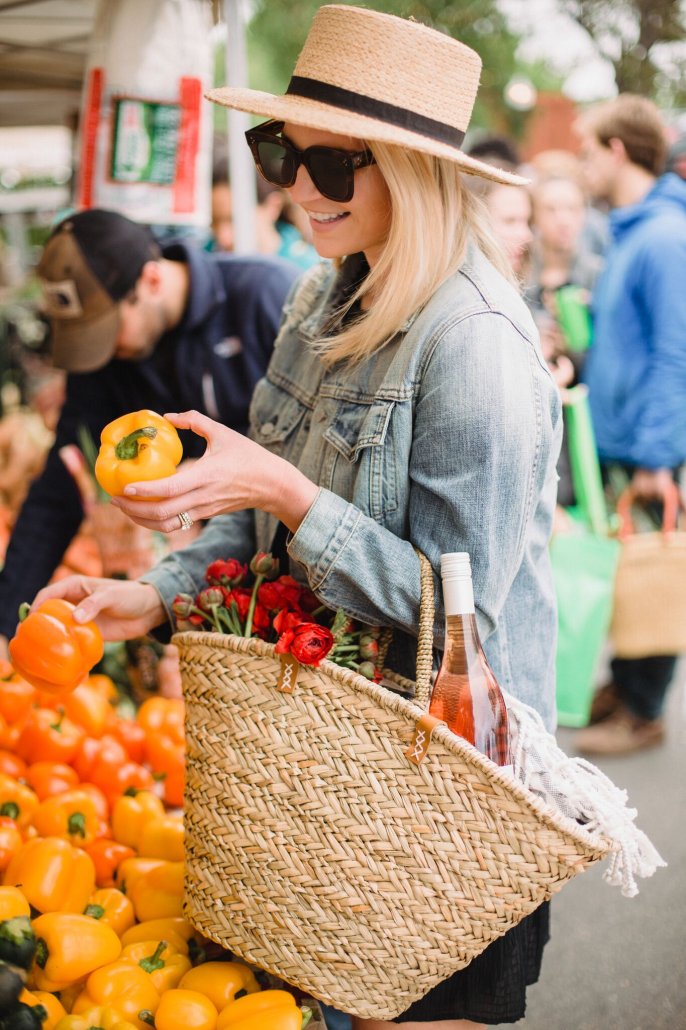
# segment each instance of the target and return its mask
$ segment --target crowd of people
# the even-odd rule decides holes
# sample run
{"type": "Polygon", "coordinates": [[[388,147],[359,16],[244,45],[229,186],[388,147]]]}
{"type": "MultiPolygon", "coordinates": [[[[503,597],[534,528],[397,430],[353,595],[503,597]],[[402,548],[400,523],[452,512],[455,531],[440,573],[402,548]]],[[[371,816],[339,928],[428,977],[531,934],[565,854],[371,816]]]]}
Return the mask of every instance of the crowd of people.
{"type": "MultiPolygon", "coordinates": [[[[441,552],[470,552],[479,626],[490,665],[503,686],[536,709],[551,729],[555,720],[555,604],[548,546],[558,507],[574,503],[574,486],[560,452],[565,390],[578,381],[587,383],[600,462],[609,484],[620,467],[637,503],[660,506],[686,458],[686,194],[682,147],[668,153],[666,128],[653,102],[625,94],[582,113],[567,151],[548,151],[523,163],[511,142],[491,137],[463,147],[479,77],[479,58],[467,46],[417,23],[352,7],[321,7],[286,96],[229,88],[213,91],[215,102],[270,119],[247,134],[264,187],[259,203],[259,255],[233,255],[229,180],[215,177],[212,253],[182,242],[159,242],[152,231],[112,211],[70,213],[55,226],[38,265],[53,362],[64,378],[52,441],[25,497],[18,498],[0,581],[0,647],[12,635],[21,601],[60,596],[75,602],[77,619],[98,618],[109,639],[127,639],[169,624],[174,595],[199,589],[207,562],[226,555],[242,561],[280,541],[287,566],[329,607],[394,631],[386,663],[411,679],[415,670],[420,581],[417,547],[430,560],[437,583],[441,552]],[[183,434],[186,462],[172,479],[138,485],[109,509],[147,531],[180,543],[138,578],[54,574],[89,510],[86,494],[67,456],[118,416],[143,407],[165,413],[183,434]],[[591,313],[592,338],[575,339],[562,315],[563,290],[591,313]],[[188,545],[187,528],[205,526],[188,545]]],[[[526,986],[536,980],[548,931],[548,908],[546,903],[397,1019],[407,1026],[475,1027],[522,1018],[526,986]]],[[[676,655],[614,660],[577,745],[590,754],[623,753],[660,743],[676,655]]],[[[381,1030],[391,1023],[353,1018],[355,1030],[381,1030]]],[[[331,1026],[351,1026],[348,1016],[330,1012],[331,1026]]]]}

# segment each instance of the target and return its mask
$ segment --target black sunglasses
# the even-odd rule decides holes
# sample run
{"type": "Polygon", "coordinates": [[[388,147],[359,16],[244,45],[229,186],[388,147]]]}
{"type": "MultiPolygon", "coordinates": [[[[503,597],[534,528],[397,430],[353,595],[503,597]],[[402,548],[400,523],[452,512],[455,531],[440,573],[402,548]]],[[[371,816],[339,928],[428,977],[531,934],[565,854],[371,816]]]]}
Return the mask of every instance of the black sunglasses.
{"type": "Polygon", "coordinates": [[[286,138],[279,135],[283,130],[284,122],[269,121],[245,132],[257,169],[268,182],[283,188],[292,186],[295,182],[298,169],[301,164],[306,168],[314,185],[324,197],[337,202],[346,202],[352,199],[354,189],[354,170],[376,163],[370,150],[355,152],[324,146],[312,146],[300,151],[286,138]]]}

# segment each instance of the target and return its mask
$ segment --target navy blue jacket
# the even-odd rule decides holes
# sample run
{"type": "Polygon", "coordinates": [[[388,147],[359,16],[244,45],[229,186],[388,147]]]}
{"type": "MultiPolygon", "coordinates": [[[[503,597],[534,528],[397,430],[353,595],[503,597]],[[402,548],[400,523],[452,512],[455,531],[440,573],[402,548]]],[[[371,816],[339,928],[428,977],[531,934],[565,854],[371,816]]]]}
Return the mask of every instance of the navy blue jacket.
{"type": "MultiPolygon", "coordinates": [[[[160,338],[152,356],[140,362],[114,360],[94,373],[68,375],[65,402],[43,473],[33,483],[15,525],[0,578],[0,634],[11,637],[16,628],[19,603],[30,600],[48,582],[83,520],[83,509],[74,483],[59,457],[58,450],[67,443],[78,443],[78,425],[86,425],[96,443],[105,424],[126,413],[146,408],[160,412],[196,409],[239,432],[246,432],[252,390],[267,368],[280,322],[281,309],[298,270],[277,259],[204,253],[177,242],[162,249],[166,259],[186,261],[190,274],[189,300],[180,324],[160,338]]],[[[204,440],[186,431],[182,435],[185,457],[197,457],[204,451],[204,440]]]]}

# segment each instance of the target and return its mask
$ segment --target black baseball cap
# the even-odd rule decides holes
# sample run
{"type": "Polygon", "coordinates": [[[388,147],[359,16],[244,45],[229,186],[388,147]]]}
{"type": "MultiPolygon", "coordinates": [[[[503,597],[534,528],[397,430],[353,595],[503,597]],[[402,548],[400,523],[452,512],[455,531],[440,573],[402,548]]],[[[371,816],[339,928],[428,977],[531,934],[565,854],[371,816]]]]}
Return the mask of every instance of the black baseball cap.
{"type": "Polygon", "coordinates": [[[146,262],[160,258],[160,249],[150,229],[115,212],[97,209],[72,214],[59,223],[46,243],[37,271],[42,282],[45,312],[51,323],[51,341],[53,362],[58,367],[74,372],[90,372],[103,366],[113,357],[120,320],[118,303],[132,291],[146,262]]]}

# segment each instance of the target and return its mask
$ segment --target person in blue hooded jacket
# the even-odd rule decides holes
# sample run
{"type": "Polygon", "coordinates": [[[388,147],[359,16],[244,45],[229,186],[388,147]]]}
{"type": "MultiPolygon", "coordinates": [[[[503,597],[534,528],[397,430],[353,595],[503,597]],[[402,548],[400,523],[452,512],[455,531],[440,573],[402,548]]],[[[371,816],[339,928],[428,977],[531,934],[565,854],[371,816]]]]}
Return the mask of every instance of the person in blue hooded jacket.
{"type": "MultiPolygon", "coordinates": [[[[594,342],[584,368],[600,460],[605,470],[616,464],[627,472],[635,499],[646,505],[663,501],[686,457],[686,183],[675,173],[661,174],[668,149],[665,128],[658,110],[648,99],[624,93],[613,100],[591,108],[578,120],[581,154],[591,193],[610,204],[611,247],[593,298],[594,342]]],[[[624,753],[660,743],[664,736],[663,713],[667,691],[674,674],[675,655],[612,660],[612,681],[596,695],[591,716],[592,725],[577,736],[576,744],[582,751],[599,754],[624,753]]]]}

